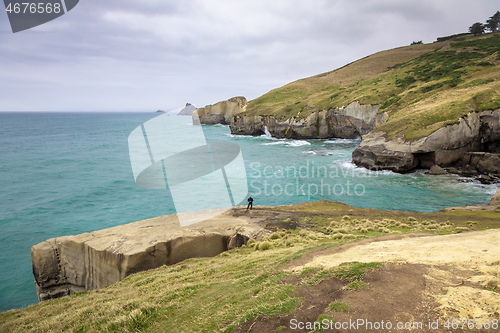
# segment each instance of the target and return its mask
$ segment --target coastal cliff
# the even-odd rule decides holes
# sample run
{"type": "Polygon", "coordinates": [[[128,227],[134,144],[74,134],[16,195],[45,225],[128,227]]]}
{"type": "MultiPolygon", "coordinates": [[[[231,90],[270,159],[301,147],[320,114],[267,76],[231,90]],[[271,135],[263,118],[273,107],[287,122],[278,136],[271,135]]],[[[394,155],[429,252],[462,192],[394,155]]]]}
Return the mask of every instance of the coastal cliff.
{"type": "Polygon", "coordinates": [[[115,283],[134,273],[166,265],[171,265],[189,258],[215,256],[225,251],[245,244],[250,238],[259,239],[270,233],[253,222],[260,221],[257,216],[250,224],[246,216],[234,216],[231,211],[187,228],[180,228],[175,215],[170,215],[136,222],[111,228],[74,236],[67,236],[50,239],[31,247],[33,271],[38,298],[43,301],[93,289],[98,289],[115,283]]]}
{"type": "Polygon", "coordinates": [[[348,139],[359,138],[373,130],[377,126],[385,122],[388,117],[386,113],[378,113],[380,105],[362,105],[357,101],[352,102],[346,107],[333,108],[329,110],[316,111],[303,118],[293,117],[283,120],[279,120],[273,116],[267,116],[245,115],[247,100],[243,97],[235,97],[226,101],[222,101],[215,104],[197,110],[197,116],[193,114],[193,124],[197,125],[202,124],[230,124],[231,134],[246,135],[264,135],[266,127],[272,137],[281,138],[306,139],[344,138],[348,139]]]}
{"type": "Polygon", "coordinates": [[[196,125],[205,124],[209,125],[218,124],[230,124],[231,120],[233,116],[244,111],[247,105],[247,101],[245,97],[240,96],[234,97],[226,101],[222,101],[217,103],[213,105],[208,105],[203,108],[198,108],[196,111],[196,116],[193,112],[193,124],[196,125]]]}
{"type": "Polygon", "coordinates": [[[493,111],[474,112],[460,118],[456,123],[442,128],[413,142],[402,138],[388,139],[383,135],[387,133],[374,131],[363,137],[361,144],[352,154],[353,163],[371,169],[387,169],[397,172],[407,172],[417,168],[430,168],[435,165],[443,167],[456,166],[463,168],[474,169],[482,173],[500,174],[500,154],[494,153],[500,149],[500,109],[493,111]]]}
{"type": "Polygon", "coordinates": [[[316,111],[304,118],[292,117],[281,121],[272,116],[238,115],[234,116],[230,124],[231,134],[254,135],[259,135],[264,134],[266,126],[272,136],[278,138],[309,139],[344,138],[348,139],[355,138],[359,138],[373,130],[377,125],[387,120],[387,115],[377,113],[381,105],[361,105],[358,101],[354,101],[346,107],[335,108],[325,111],[316,111]]]}
{"type": "Polygon", "coordinates": [[[406,46],[373,54],[335,70],[293,82],[269,92],[247,103],[245,98],[234,98],[199,110],[199,124],[229,124],[232,134],[249,135],[260,135],[267,133],[276,138],[302,139],[361,138],[361,145],[352,153],[352,160],[356,165],[372,169],[385,169],[404,173],[419,168],[429,169],[434,166],[454,168],[456,173],[493,175],[500,176],[500,115],[500,33],[478,37],[472,36],[452,36],[444,41],[428,44],[406,46]]]}

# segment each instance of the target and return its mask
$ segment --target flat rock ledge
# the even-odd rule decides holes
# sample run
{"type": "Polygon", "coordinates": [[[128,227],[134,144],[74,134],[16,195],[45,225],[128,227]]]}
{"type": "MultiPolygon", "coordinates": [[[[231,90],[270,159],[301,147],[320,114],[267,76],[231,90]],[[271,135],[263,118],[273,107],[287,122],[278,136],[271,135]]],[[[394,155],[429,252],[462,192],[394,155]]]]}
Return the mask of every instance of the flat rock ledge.
{"type": "Polygon", "coordinates": [[[258,209],[249,212],[239,209],[232,209],[217,216],[202,222],[181,228],[175,214],[135,222],[111,228],[73,236],[67,236],[50,239],[31,247],[33,271],[38,298],[42,301],[111,285],[134,273],[166,265],[171,265],[189,258],[215,256],[229,249],[242,246],[250,239],[258,240],[272,233],[261,226],[265,214],[259,214],[258,209]]]}

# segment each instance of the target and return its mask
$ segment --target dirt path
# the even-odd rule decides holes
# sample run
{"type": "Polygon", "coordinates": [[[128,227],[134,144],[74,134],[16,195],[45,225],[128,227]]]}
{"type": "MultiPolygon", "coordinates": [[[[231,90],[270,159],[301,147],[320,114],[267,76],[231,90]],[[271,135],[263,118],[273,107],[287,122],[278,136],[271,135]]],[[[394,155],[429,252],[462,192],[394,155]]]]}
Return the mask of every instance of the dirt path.
{"type": "Polygon", "coordinates": [[[324,329],[324,332],[499,332],[500,328],[477,329],[445,327],[446,321],[456,319],[473,319],[482,322],[500,319],[500,293],[485,288],[500,285],[500,229],[448,235],[391,235],[380,238],[368,239],[338,247],[312,250],[301,258],[287,264],[285,270],[297,273],[308,267],[333,268],[344,262],[384,262],[386,266],[365,276],[362,281],[367,283],[367,288],[356,291],[346,289],[346,284],[334,278],[325,280],[315,285],[301,285],[299,279],[286,281],[300,286],[294,296],[305,298],[299,307],[290,315],[272,318],[258,318],[239,327],[235,332],[289,332],[315,332],[306,323],[313,323],[322,314],[330,315],[341,327],[324,329]],[[329,305],[336,302],[348,304],[351,310],[347,312],[334,312],[329,309],[329,305]],[[359,326],[347,326],[353,322],[363,324],[359,326]],[[382,322],[392,327],[380,326],[382,322]]]}
{"type": "MultiPolygon", "coordinates": [[[[474,269],[490,274],[499,273],[500,251],[500,230],[495,229],[475,232],[427,237],[405,238],[397,240],[389,240],[373,242],[363,245],[353,246],[340,253],[316,255],[311,261],[303,265],[303,267],[334,267],[344,262],[354,261],[367,262],[401,262],[419,264],[431,264],[435,265],[452,264],[465,269],[474,269]]],[[[301,265],[294,268],[302,270],[301,265]]]]}

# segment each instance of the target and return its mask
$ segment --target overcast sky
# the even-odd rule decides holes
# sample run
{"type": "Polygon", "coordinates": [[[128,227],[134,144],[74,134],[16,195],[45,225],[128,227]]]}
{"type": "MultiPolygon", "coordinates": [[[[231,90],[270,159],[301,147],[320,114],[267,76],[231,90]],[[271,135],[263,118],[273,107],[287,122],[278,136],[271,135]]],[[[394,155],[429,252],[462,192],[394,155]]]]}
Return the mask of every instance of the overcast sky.
{"type": "Polygon", "coordinates": [[[0,12],[0,111],[150,111],[175,109],[189,102],[199,107],[240,95],[253,99],[272,89],[298,79],[329,71],[375,52],[409,44],[413,41],[434,42],[436,37],[465,32],[473,22],[484,22],[500,8],[499,0],[201,0],[82,0],[74,9],[61,17],[38,27],[13,34],[5,11],[0,12]]]}

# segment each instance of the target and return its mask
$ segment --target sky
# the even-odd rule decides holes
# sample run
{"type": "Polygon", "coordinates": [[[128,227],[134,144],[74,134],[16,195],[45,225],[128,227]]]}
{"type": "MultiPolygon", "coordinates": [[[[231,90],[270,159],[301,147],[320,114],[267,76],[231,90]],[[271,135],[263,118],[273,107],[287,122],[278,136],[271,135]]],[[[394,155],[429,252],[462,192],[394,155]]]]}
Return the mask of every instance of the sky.
{"type": "Polygon", "coordinates": [[[287,83],[335,69],[353,61],[382,50],[408,45],[413,41],[434,42],[437,37],[464,32],[475,22],[484,22],[500,8],[498,0],[210,0],[81,0],[75,8],[59,18],[29,30],[13,33],[5,11],[0,11],[0,111],[149,111],[178,109],[188,102],[200,107],[236,96],[244,96],[250,100],[287,83]]]}

